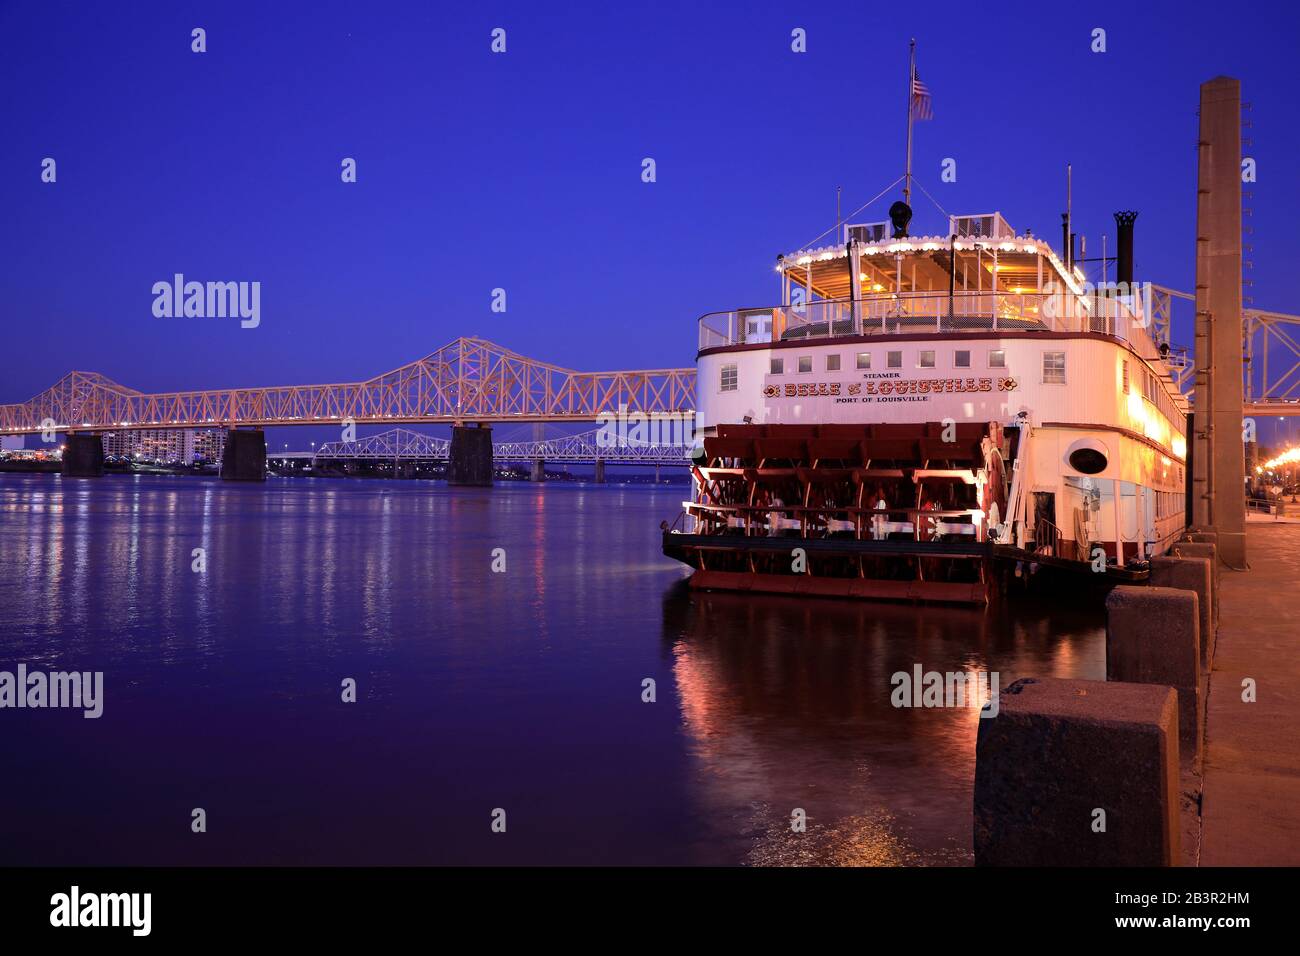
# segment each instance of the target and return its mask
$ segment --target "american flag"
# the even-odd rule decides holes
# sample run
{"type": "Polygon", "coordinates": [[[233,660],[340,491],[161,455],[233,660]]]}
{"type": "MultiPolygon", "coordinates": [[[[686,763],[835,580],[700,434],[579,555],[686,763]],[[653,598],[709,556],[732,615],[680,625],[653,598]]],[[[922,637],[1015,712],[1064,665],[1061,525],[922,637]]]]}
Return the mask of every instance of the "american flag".
{"type": "Polygon", "coordinates": [[[919,74],[914,70],[912,75],[911,106],[913,114],[918,120],[933,120],[932,99],[929,89],[919,80],[919,74]]]}

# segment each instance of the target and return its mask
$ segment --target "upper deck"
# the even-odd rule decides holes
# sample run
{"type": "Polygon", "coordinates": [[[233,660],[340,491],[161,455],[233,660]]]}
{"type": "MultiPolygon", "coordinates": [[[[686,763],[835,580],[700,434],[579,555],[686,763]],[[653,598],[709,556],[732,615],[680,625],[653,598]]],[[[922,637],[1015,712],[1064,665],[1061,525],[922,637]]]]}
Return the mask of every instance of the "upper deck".
{"type": "Polygon", "coordinates": [[[699,320],[699,352],[737,346],[873,335],[905,335],[910,337],[954,333],[1048,332],[1101,333],[1129,342],[1144,358],[1155,360],[1159,353],[1145,316],[1150,313],[1141,298],[1100,293],[1077,294],[1067,290],[1049,292],[1017,290],[1009,292],[981,291],[874,293],[857,300],[837,299],[759,307],[709,313],[699,320]]]}
{"type": "Polygon", "coordinates": [[[711,313],[699,319],[699,351],[757,344],[870,335],[920,336],[959,332],[996,334],[1007,331],[1097,333],[1121,339],[1152,364],[1165,358],[1152,332],[1150,289],[1087,281],[1079,267],[1066,265],[1043,239],[1017,235],[998,213],[950,218],[948,235],[888,238],[885,223],[844,226],[844,243],[803,250],[779,257],[776,268],[781,284],[781,304],[711,313]]]}

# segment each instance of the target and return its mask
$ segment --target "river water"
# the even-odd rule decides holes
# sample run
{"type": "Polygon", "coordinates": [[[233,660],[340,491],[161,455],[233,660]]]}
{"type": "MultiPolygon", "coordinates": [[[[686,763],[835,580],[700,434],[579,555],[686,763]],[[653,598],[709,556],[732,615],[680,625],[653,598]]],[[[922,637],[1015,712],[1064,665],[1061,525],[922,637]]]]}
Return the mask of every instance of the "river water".
{"type": "Polygon", "coordinates": [[[1019,676],[1105,677],[1102,613],[1027,602],[988,611],[689,592],[683,568],[659,554],[659,521],[677,516],[686,486],[503,483],[492,489],[451,489],[439,482],[296,478],[244,485],[205,479],[113,475],[79,482],[48,475],[0,475],[0,669],[103,671],[103,715],[86,720],[78,710],[0,709],[0,864],[794,864],[969,865],[976,709],[894,707],[890,677],[894,672],[994,670],[1003,688],[1019,676]],[[193,810],[204,810],[206,833],[192,832],[193,810]],[[805,833],[790,826],[796,807],[807,815],[805,833]],[[342,700],[347,679],[356,681],[356,702],[342,700]],[[654,702],[643,701],[646,678],[654,681],[654,702]]]}

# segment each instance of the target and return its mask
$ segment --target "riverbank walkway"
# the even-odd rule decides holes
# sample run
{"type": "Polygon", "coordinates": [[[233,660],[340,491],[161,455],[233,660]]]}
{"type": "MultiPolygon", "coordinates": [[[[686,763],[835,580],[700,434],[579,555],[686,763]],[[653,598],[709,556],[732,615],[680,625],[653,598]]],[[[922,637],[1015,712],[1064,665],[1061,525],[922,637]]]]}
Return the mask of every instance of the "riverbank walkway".
{"type": "Polygon", "coordinates": [[[1199,861],[1200,866],[1300,866],[1300,522],[1251,521],[1246,531],[1250,572],[1220,570],[1220,623],[1209,684],[1201,813],[1202,827],[1199,861]],[[1255,703],[1244,702],[1244,680],[1254,681],[1255,703]]]}

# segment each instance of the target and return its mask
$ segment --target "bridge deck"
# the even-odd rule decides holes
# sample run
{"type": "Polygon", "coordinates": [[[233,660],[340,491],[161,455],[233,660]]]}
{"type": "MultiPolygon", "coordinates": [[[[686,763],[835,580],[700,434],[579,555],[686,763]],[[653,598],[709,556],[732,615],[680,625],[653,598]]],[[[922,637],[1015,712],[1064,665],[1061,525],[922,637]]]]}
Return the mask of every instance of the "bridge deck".
{"type": "Polygon", "coordinates": [[[695,403],[695,370],[690,368],[597,372],[580,372],[536,361],[481,339],[460,338],[426,357],[370,379],[352,383],[143,394],[96,373],[73,372],[27,402],[0,406],[0,435],[73,430],[99,431],[182,427],[315,425],[350,422],[355,424],[531,422],[594,421],[604,413],[693,414],[695,403]]]}

